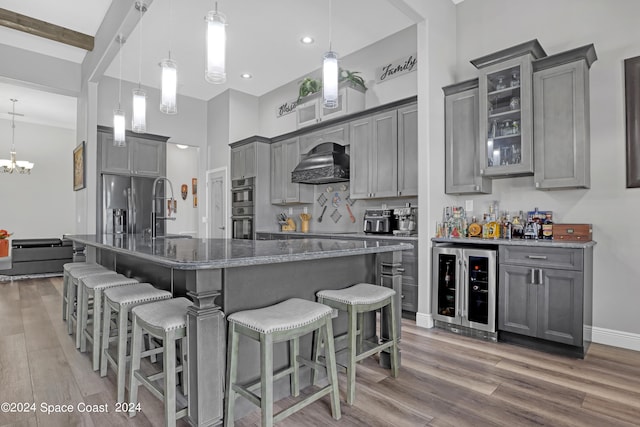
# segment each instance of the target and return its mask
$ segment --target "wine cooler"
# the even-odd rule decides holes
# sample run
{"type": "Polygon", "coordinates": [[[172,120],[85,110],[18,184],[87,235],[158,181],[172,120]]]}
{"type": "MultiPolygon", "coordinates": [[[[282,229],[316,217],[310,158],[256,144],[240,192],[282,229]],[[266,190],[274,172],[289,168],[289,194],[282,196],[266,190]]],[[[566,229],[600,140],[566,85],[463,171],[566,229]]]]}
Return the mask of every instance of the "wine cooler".
{"type": "Polygon", "coordinates": [[[496,326],[496,250],[453,247],[434,247],[432,251],[432,265],[433,315],[436,326],[458,333],[495,341],[497,339],[496,326]]]}

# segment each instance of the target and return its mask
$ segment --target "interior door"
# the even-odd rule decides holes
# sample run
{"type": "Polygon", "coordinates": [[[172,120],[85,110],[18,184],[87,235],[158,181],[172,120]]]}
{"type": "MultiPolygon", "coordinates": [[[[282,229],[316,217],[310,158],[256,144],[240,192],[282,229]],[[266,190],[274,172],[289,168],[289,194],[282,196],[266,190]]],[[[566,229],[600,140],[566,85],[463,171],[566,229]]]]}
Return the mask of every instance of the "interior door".
{"type": "Polygon", "coordinates": [[[227,196],[228,192],[227,173],[227,168],[221,168],[207,172],[207,238],[227,238],[227,196]]]}

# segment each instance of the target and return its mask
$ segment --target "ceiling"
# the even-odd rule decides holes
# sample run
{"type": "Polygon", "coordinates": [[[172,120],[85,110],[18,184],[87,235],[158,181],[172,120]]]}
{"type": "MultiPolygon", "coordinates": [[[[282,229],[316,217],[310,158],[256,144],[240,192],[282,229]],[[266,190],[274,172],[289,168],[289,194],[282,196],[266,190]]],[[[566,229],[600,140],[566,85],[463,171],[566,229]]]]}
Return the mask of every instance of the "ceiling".
{"type": "MultiPolygon", "coordinates": [[[[214,6],[213,0],[154,0],[142,19],[142,24],[133,31],[122,48],[122,79],[137,83],[141,57],[142,85],[160,88],[160,71],[158,63],[166,57],[170,46],[172,57],[178,64],[178,93],[206,101],[231,88],[256,96],[260,96],[282,85],[300,78],[320,67],[322,54],[328,49],[331,37],[332,48],[342,57],[412,25],[412,21],[387,0],[350,0],[334,1],[330,17],[328,0],[218,0],[218,10],[227,16],[227,84],[213,85],[204,80],[205,56],[205,27],[204,17],[214,6]],[[315,38],[315,43],[306,46],[299,42],[304,34],[315,38]],[[241,73],[251,73],[254,77],[247,80],[240,77],[241,73]]],[[[112,0],[60,0],[53,2],[46,0],[0,0],[0,7],[93,36],[97,31],[112,0]]],[[[79,63],[83,61],[86,51],[0,26],[0,40],[5,44],[79,63]]],[[[4,118],[4,102],[10,108],[9,97],[23,98],[15,108],[26,115],[22,120],[46,121],[46,108],[60,112],[60,102],[69,102],[69,98],[51,94],[39,101],[34,100],[35,93],[21,92],[8,84],[0,84],[0,117],[4,118]]],[[[117,55],[105,74],[119,78],[119,61],[117,55]]],[[[65,127],[65,118],[52,118],[53,125],[65,127]]],[[[75,102],[73,113],[66,122],[75,124],[75,102]]]]}

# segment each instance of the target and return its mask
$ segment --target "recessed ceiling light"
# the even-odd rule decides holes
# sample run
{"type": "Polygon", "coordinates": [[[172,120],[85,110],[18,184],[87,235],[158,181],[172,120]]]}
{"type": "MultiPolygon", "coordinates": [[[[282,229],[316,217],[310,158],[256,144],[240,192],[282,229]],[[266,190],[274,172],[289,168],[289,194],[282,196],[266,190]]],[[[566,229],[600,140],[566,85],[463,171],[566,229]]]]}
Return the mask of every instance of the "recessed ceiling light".
{"type": "Polygon", "coordinates": [[[180,144],[176,144],[176,147],[180,149],[184,149],[183,150],[188,148],[188,146],[186,145],[180,144]]]}
{"type": "Polygon", "coordinates": [[[308,36],[305,36],[301,38],[300,41],[302,44],[310,44],[314,43],[314,39],[312,37],[308,36]]]}
{"type": "Polygon", "coordinates": [[[246,79],[251,79],[253,77],[252,74],[248,73],[243,73],[242,75],[241,73],[241,78],[246,79]]]}

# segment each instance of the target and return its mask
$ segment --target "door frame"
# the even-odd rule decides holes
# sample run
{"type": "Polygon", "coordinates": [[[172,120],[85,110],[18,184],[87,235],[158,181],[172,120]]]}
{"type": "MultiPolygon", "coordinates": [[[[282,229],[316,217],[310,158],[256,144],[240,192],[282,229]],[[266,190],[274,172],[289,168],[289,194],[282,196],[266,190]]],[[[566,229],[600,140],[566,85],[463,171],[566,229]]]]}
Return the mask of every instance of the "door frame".
{"type": "Polygon", "coordinates": [[[227,166],[221,167],[206,171],[206,219],[205,234],[208,239],[211,235],[212,219],[210,210],[211,192],[209,187],[210,179],[213,175],[221,176],[223,179],[223,191],[225,214],[225,218],[224,225],[225,223],[224,238],[230,238],[230,224],[229,189],[229,171],[227,166]]]}

